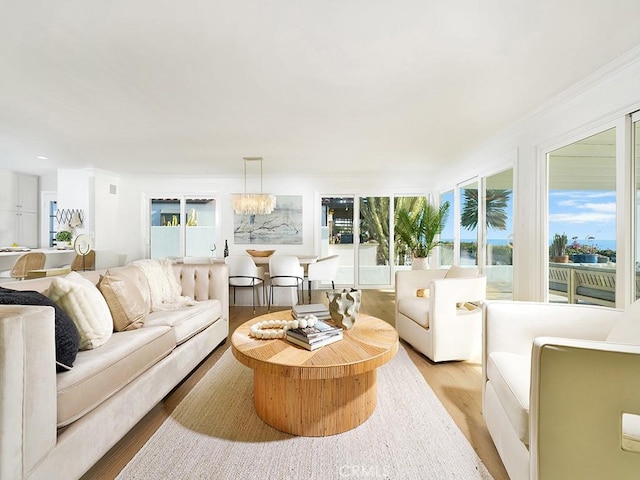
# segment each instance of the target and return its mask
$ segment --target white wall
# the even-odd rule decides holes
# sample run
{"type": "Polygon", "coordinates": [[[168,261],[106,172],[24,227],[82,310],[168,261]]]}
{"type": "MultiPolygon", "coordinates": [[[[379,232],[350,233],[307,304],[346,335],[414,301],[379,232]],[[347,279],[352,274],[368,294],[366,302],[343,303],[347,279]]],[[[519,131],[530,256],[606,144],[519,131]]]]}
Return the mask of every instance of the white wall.
{"type": "MultiPolygon", "coordinates": [[[[640,49],[636,49],[570,89],[539,110],[522,119],[499,136],[492,139],[451,167],[442,169],[431,187],[443,191],[474,175],[487,175],[499,168],[508,167],[508,158],[514,158],[514,219],[514,299],[527,300],[541,300],[545,297],[544,285],[545,265],[547,261],[546,242],[546,181],[545,154],[551,150],[570,143],[615,125],[624,129],[624,116],[640,108],[640,49]]],[[[629,240],[618,237],[618,261],[623,263],[630,258],[630,252],[623,250],[629,240]]],[[[619,213],[619,220],[631,217],[624,211],[619,213]]],[[[625,231],[625,225],[621,225],[618,232],[625,231]]]]}

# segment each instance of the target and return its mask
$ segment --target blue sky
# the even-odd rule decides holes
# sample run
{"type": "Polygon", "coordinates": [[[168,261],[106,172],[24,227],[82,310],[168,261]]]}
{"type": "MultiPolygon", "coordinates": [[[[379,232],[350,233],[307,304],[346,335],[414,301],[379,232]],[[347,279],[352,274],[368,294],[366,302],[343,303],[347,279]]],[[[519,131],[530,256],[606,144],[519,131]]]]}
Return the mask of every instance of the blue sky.
{"type": "MultiPolygon", "coordinates": [[[[615,191],[570,191],[550,191],[549,198],[549,239],[556,233],[566,233],[570,243],[575,236],[579,243],[589,243],[586,237],[594,237],[593,243],[597,245],[599,240],[615,240],[615,215],[616,207],[615,191]]],[[[513,232],[512,221],[512,197],[508,207],[509,216],[506,230],[489,230],[488,239],[505,239],[513,232]]],[[[441,238],[448,239],[453,238],[453,213],[451,210],[448,221],[441,238]]],[[[463,229],[462,234],[463,239],[469,239],[474,237],[474,233],[463,229]]],[[[453,194],[443,196],[443,200],[449,200],[453,205],[453,194]]]]}
{"type": "Polygon", "coordinates": [[[591,191],[551,191],[549,197],[549,237],[552,238],[555,233],[566,233],[570,242],[573,237],[577,237],[578,243],[585,243],[588,236],[594,237],[594,242],[597,246],[598,240],[615,240],[615,230],[616,226],[615,221],[616,206],[615,191],[591,191]]]}

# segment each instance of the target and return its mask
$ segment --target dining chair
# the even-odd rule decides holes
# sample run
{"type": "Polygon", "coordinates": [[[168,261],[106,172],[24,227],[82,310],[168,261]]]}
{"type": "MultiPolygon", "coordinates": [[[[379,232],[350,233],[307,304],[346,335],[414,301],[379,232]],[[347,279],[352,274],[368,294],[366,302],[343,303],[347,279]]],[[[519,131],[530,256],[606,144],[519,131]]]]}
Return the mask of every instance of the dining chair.
{"type": "Polygon", "coordinates": [[[22,255],[18,258],[10,272],[10,277],[22,280],[26,278],[29,271],[43,269],[46,261],[46,255],[42,252],[30,252],[22,255]]]}
{"type": "Polygon", "coordinates": [[[233,289],[233,300],[234,306],[236,301],[236,288],[252,288],[252,298],[253,314],[256,310],[256,287],[262,285],[262,304],[264,305],[265,294],[264,271],[264,266],[257,267],[250,255],[230,255],[225,258],[225,262],[229,269],[229,284],[233,289]]]}
{"type": "Polygon", "coordinates": [[[307,269],[308,291],[309,304],[311,301],[312,281],[330,281],[331,283],[332,289],[335,289],[335,280],[337,276],[339,261],[339,255],[333,255],[325,257],[319,259],[315,262],[308,265],[307,269]]]}
{"type": "Polygon", "coordinates": [[[273,300],[273,288],[283,287],[296,289],[297,302],[300,302],[300,290],[304,296],[304,269],[300,264],[298,257],[293,255],[272,255],[269,259],[270,288],[268,300],[268,311],[270,311],[270,307],[273,300]]]}

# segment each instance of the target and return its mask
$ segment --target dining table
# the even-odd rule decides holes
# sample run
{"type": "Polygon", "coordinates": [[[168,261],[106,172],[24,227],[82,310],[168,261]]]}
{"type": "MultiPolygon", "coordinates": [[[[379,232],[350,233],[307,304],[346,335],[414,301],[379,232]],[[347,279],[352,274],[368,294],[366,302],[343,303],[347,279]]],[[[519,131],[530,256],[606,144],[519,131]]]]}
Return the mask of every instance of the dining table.
{"type": "MultiPolygon", "coordinates": [[[[180,260],[184,263],[225,263],[225,257],[182,257],[180,260]]],[[[291,254],[298,258],[300,265],[304,267],[306,273],[306,268],[309,264],[314,263],[318,260],[318,255],[308,254],[291,254]]],[[[270,256],[252,256],[251,257],[257,266],[264,266],[265,272],[268,272],[269,260],[270,256]]]]}
{"type": "MultiPolygon", "coordinates": [[[[299,259],[300,265],[304,267],[306,273],[306,267],[311,263],[315,263],[319,257],[316,255],[310,255],[306,254],[302,255],[293,254],[299,259]]],[[[265,272],[268,272],[269,260],[270,256],[266,257],[252,256],[252,258],[257,266],[265,266],[265,272]]]]}

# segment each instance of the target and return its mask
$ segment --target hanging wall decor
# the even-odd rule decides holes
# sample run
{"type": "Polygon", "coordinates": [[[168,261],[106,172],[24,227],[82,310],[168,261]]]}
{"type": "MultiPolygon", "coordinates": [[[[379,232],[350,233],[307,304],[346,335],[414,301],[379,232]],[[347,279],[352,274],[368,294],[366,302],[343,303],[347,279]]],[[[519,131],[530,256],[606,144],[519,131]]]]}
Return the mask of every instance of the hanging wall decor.
{"type": "Polygon", "coordinates": [[[276,195],[276,206],[272,213],[263,215],[259,214],[251,215],[234,214],[234,244],[302,244],[302,196],[294,195],[276,195]]]}

